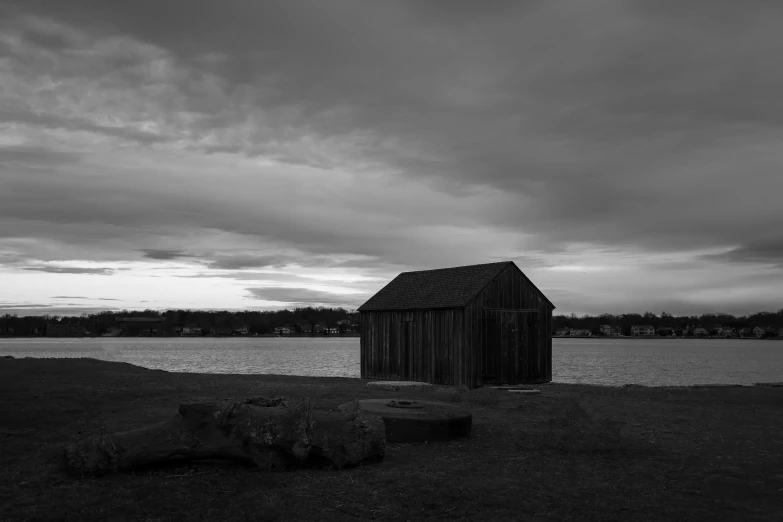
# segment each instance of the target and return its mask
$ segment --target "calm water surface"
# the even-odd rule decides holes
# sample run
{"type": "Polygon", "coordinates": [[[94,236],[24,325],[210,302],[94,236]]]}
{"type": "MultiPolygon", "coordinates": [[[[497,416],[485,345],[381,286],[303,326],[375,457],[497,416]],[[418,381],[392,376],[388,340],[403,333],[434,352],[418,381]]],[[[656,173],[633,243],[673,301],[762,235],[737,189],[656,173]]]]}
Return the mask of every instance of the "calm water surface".
{"type": "MultiPolygon", "coordinates": [[[[359,338],[125,338],[41,339],[0,339],[0,354],[18,357],[89,357],[104,360],[126,362],[147,368],[178,372],[211,373],[268,374],[319,376],[359,377],[359,338]]],[[[783,381],[783,341],[731,340],[628,339],[553,339],[553,382],[613,385],[638,384],[653,386],[703,384],[746,384],[783,381]]]]}

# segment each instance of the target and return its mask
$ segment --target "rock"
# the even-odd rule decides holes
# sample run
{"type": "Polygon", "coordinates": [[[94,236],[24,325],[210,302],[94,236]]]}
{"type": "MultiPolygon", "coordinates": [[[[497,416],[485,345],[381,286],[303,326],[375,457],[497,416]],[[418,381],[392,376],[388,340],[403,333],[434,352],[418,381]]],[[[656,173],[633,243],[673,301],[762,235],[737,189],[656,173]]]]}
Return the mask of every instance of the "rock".
{"type": "Polygon", "coordinates": [[[273,471],[315,466],[343,468],[384,460],[386,439],[383,421],[356,408],[341,413],[313,411],[308,397],[287,407],[283,398],[253,398],[248,400],[192,401],[180,403],[178,414],[171,419],[154,425],[112,434],[103,432],[69,443],[64,450],[66,470],[83,475],[100,475],[207,459],[232,461],[273,471]]]}

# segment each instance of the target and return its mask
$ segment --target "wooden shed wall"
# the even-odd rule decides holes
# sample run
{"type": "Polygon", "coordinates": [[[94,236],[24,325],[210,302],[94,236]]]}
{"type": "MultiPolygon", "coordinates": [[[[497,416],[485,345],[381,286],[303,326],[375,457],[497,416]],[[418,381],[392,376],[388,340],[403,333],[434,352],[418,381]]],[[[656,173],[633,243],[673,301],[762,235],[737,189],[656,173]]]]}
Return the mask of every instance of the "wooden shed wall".
{"type": "Polygon", "coordinates": [[[536,326],[531,332],[527,364],[528,374],[519,376],[519,382],[550,382],[552,377],[551,348],[551,334],[552,306],[543,298],[535,287],[513,266],[509,266],[498,275],[465,309],[466,339],[465,337],[466,358],[472,362],[469,366],[471,372],[468,379],[470,387],[485,385],[483,362],[483,345],[486,338],[484,330],[484,310],[488,308],[521,309],[538,309],[538,314],[530,314],[530,319],[536,326]]]}
{"type": "Polygon", "coordinates": [[[464,342],[464,314],[462,308],[407,311],[360,311],[361,333],[361,377],[384,380],[409,380],[451,385],[468,384],[472,371],[469,367],[464,342]]]}

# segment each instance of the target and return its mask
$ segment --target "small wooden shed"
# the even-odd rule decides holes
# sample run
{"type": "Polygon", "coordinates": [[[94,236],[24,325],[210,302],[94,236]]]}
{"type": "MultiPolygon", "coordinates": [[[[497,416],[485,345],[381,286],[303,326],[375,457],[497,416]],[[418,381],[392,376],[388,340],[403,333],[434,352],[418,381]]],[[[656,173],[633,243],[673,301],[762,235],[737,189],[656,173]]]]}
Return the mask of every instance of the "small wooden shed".
{"type": "Polygon", "coordinates": [[[553,305],[512,261],[401,273],[359,308],[361,327],[361,378],[384,380],[407,380],[449,385],[466,385],[471,388],[489,384],[514,384],[552,381],[551,330],[553,305]]]}

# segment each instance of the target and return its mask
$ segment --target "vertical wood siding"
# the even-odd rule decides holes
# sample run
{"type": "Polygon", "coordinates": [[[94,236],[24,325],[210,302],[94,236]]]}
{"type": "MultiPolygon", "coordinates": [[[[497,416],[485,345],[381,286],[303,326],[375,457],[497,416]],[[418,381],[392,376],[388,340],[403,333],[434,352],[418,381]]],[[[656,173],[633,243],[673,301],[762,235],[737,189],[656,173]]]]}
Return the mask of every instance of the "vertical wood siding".
{"type": "Polygon", "coordinates": [[[360,338],[361,378],[388,380],[410,380],[449,385],[466,385],[472,388],[492,383],[551,382],[551,328],[552,308],[514,266],[508,266],[465,308],[404,311],[360,311],[361,334],[360,338]],[[512,309],[537,309],[537,313],[488,310],[493,308],[512,309]]]}
{"type": "Polygon", "coordinates": [[[470,387],[493,383],[514,384],[528,382],[551,382],[551,327],[552,307],[514,266],[508,266],[465,308],[466,321],[472,325],[471,336],[466,336],[467,348],[476,362],[471,369],[470,387]],[[517,329],[521,339],[516,353],[508,348],[514,345],[513,340],[508,339],[509,330],[517,329]],[[537,309],[538,313],[522,312],[514,314],[509,312],[485,311],[489,308],[512,309],[537,309]],[[502,328],[504,316],[517,316],[506,320],[511,322],[511,328],[502,328]],[[503,357],[510,358],[506,365],[502,365],[503,357]],[[513,360],[514,371],[508,370],[513,360]],[[498,368],[504,369],[501,374],[497,375],[498,368]],[[526,337],[526,343],[520,342],[526,337]]]}
{"type": "Polygon", "coordinates": [[[362,330],[360,337],[361,377],[385,380],[411,380],[454,385],[465,384],[463,309],[440,309],[436,310],[360,312],[360,322],[362,330]]]}

